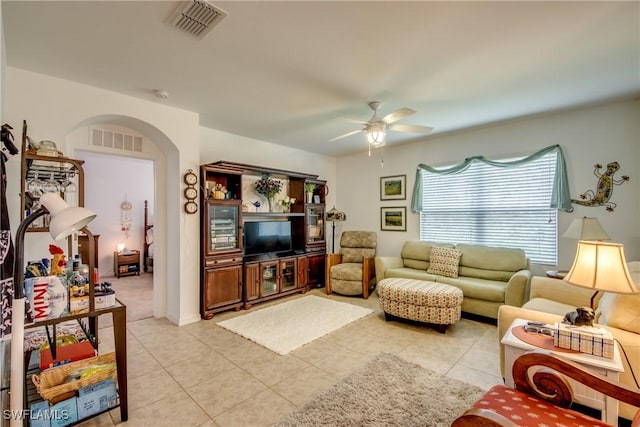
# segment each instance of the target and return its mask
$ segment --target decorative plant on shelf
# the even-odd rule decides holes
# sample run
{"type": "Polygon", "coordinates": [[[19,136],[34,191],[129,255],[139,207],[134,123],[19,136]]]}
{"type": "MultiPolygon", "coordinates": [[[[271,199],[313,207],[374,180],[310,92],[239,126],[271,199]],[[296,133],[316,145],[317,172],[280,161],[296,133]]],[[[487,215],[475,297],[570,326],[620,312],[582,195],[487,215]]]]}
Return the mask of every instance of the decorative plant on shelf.
{"type": "Polygon", "coordinates": [[[306,182],[304,186],[307,200],[307,203],[311,203],[313,199],[313,193],[316,187],[315,183],[306,182]]]}
{"type": "Polygon", "coordinates": [[[269,208],[269,212],[272,212],[272,203],[275,196],[279,193],[282,188],[283,183],[279,180],[273,179],[270,174],[263,174],[259,180],[255,182],[255,189],[257,193],[262,195],[266,197],[268,204],[269,208]]]}
{"type": "Polygon", "coordinates": [[[281,199],[277,202],[278,204],[279,205],[283,207],[283,212],[287,213],[290,212],[291,205],[295,204],[296,199],[294,198],[290,198],[288,195],[285,199],[281,199]]]}
{"type": "Polygon", "coordinates": [[[224,199],[226,198],[226,194],[228,191],[225,186],[219,183],[214,183],[211,189],[211,196],[215,199],[224,199]]]}

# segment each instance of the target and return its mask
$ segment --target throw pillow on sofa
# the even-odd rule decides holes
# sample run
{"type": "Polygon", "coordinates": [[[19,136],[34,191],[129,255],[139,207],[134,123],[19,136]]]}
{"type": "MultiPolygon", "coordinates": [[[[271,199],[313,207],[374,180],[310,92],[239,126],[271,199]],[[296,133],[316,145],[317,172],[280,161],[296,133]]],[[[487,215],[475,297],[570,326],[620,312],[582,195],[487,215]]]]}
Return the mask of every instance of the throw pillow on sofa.
{"type": "Polygon", "coordinates": [[[640,333],[640,313],[638,309],[640,306],[640,295],[633,295],[617,294],[605,292],[598,302],[598,307],[596,311],[596,320],[598,323],[636,333],[640,333]]]}
{"type": "Polygon", "coordinates": [[[433,246],[431,249],[430,256],[430,265],[427,272],[431,274],[435,274],[448,277],[457,278],[458,276],[458,271],[459,263],[462,253],[460,249],[433,246]]]}

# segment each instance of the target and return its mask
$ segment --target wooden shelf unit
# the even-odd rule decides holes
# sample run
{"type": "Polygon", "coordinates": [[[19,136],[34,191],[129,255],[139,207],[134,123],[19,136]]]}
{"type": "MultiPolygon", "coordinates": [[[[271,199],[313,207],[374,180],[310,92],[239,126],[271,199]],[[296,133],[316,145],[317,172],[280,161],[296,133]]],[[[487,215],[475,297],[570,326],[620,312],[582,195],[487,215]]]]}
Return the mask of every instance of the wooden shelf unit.
{"type": "Polygon", "coordinates": [[[230,162],[221,161],[200,166],[201,192],[201,316],[208,320],[217,312],[232,309],[249,308],[256,303],[299,292],[305,292],[311,287],[322,286],[324,281],[324,262],[326,251],[325,228],[325,213],[326,181],[319,180],[318,176],[303,173],[230,162]],[[242,175],[271,174],[277,179],[286,180],[288,184],[288,196],[297,199],[290,212],[243,212],[242,175]],[[284,256],[266,254],[258,256],[244,256],[243,233],[245,221],[276,220],[290,220],[291,226],[293,252],[284,256]],[[235,240],[218,245],[218,236],[230,237],[228,230],[218,233],[220,227],[224,224],[224,218],[232,220],[235,240]],[[222,184],[231,194],[231,198],[215,199],[208,197],[213,183],[222,184]],[[306,203],[305,186],[308,182],[315,184],[316,203],[306,203]]]}

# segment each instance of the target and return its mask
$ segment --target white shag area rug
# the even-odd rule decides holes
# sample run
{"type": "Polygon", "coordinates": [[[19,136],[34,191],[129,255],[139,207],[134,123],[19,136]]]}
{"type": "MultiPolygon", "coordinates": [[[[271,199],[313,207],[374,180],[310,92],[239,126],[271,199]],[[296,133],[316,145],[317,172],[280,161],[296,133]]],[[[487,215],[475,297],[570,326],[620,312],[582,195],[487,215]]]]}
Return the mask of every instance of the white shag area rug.
{"type": "Polygon", "coordinates": [[[466,411],[484,393],[479,387],[442,375],[405,360],[393,354],[381,353],[368,363],[315,397],[276,423],[273,427],[313,427],[320,426],[379,427],[449,427],[452,421],[466,411]]]}
{"type": "Polygon", "coordinates": [[[372,310],[351,304],[335,301],[325,298],[309,295],[232,318],[216,323],[220,326],[246,338],[280,355],[284,355],[310,342],[342,327],[373,312],[372,310]]]}

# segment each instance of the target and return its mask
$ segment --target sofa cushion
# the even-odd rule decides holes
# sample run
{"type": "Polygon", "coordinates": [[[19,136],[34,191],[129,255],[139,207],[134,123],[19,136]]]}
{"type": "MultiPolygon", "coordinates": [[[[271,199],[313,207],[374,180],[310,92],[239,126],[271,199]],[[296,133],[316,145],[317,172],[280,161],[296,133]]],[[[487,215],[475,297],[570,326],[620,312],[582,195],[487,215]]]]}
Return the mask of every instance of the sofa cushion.
{"type": "Polygon", "coordinates": [[[430,258],[430,264],[427,273],[440,275],[453,278],[458,277],[458,269],[460,258],[462,254],[462,250],[457,249],[437,246],[431,247],[430,258]]]}
{"type": "Polygon", "coordinates": [[[605,291],[598,304],[596,311],[596,321],[597,323],[640,334],[640,294],[634,295],[616,294],[605,291]]]}
{"type": "Polygon", "coordinates": [[[363,273],[363,267],[361,263],[341,263],[335,265],[331,267],[330,272],[330,277],[333,282],[334,279],[341,280],[354,281],[362,283],[363,273]]]}
{"type": "Polygon", "coordinates": [[[476,268],[466,267],[461,265],[459,268],[459,275],[462,276],[473,277],[480,278],[488,280],[493,280],[497,281],[508,282],[515,272],[514,271],[494,270],[480,269],[476,268]]]}
{"type": "Polygon", "coordinates": [[[411,268],[401,267],[403,268],[398,268],[386,269],[384,278],[401,278],[421,280],[430,281],[434,281],[439,276],[427,273],[425,270],[419,270],[411,268]]]}
{"type": "Polygon", "coordinates": [[[466,275],[461,268],[465,267],[469,267],[475,269],[514,272],[524,269],[528,269],[529,264],[524,251],[520,249],[491,247],[478,245],[457,244],[456,248],[462,250],[462,256],[460,260],[460,267],[461,267],[460,275],[466,275]]]}
{"type": "Polygon", "coordinates": [[[437,276],[436,282],[455,286],[462,290],[465,298],[471,298],[486,301],[504,303],[505,298],[506,282],[494,281],[460,276],[456,278],[451,278],[443,276],[437,276]]]}
{"type": "Polygon", "coordinates": [[[361,248],[350,248],[344,247],[339,251],[342,255],[342,263],[357,263],[362,264],[364,258],[375,257],[375,249],[361,248]]]}
{"type": "Polygon", "coordinates": [[[429,266],[431,248],[434,246],[448,247],[453,248],[452,244],[439,243],[423,241],[406,241],[401,251],[401,255],[405,267],[412,268],[419,270],[426,270],[429,266]]]}
{"type": "Polygon", "coordinates": [[[577,308],[574,306],[544,298],[533,298],[525,303],[522,307],[526,309],[552,314],[564,317],[566,313],[573,311],[577,308]]]}

